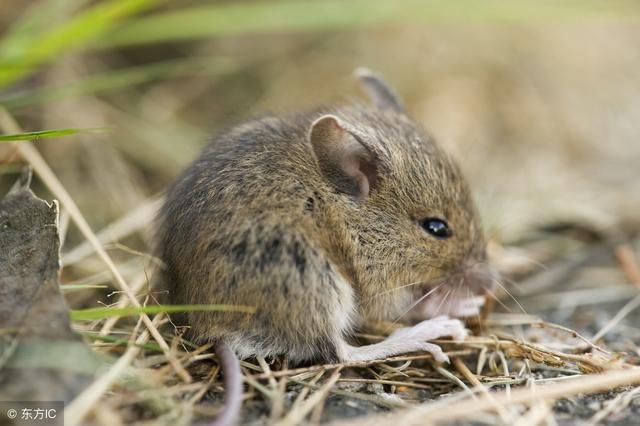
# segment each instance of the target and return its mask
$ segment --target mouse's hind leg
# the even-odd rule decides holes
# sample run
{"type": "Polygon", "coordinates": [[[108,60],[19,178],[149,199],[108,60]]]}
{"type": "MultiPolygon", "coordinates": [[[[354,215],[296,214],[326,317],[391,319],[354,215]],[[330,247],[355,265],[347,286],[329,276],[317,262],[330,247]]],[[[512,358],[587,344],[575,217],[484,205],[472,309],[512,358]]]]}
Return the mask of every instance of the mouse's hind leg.
{"type": "Polygon", "coordinates": [[[395,331],[381,342],[360,347],[350,346],[343,338],[338,346],[338,356],[342,362],[359,361],[365,361],[377,359],[382,359],[411,352],[420,351],[430,352],[438,362],[448,362],[448,357],[439,346],[427,341],[451,335],[455,340],[463,340],[466,336],[467,332],[462,322],[456,319],[450,319],[446,316],[441,316],[436,318],[423,321],[411,327],[402,328],[395,331]]]}
{"type": "Polygon", "coordinates": [[[203,299],[208,303],[248,306],[254,307],[255,311],[250,315],[239,316],[221,312],[192,313],[190,323],[202,335],[210,335],[223,339],[241,359],[257,355],[265,357],[285,355],[293,362],[338,360],[335,336],[341,336],[349,332],[355,316],[354,292],[352,286],[338,273],[337,268],[322,255],[320,249],[313,247],[306,238],[292,227],[285,229],[280,225],[266,233],[263,225],[262,232],[251,242],[253,252],[244,251],[234,254],[232,250],[221,250],[216,267],[211,270],[219,274],[206,280],[217,285],[216,291],[195,296],[187,302],[194,303],[203,299]]]}

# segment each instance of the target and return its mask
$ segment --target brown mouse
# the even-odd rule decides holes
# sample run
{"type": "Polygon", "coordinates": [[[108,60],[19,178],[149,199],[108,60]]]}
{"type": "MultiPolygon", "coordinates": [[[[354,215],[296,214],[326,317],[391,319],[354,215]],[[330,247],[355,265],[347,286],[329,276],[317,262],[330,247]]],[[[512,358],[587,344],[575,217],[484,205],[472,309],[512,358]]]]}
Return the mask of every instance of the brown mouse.
{"type": "Polygon", "coordinates": [[[169,189],[159,216],[159,249],[165,268],[171,304],[218,304],[254,306],[257,312],[251,315],[228,312],[189,312],[181,317],[194,341],[214,342],[227,367],[225,384],[235,396],[219,421],[230,423],[237,414],[241,387],[238,381],[239,369],[234,354],[241,357],[286,355],[291,361],[349,361],[377,359],[414,351],[430,351],[437,361],[448,361],[442,349],[429,341],[446,335],[462,340],[467,333],[461,320],[448,318],[476,315],[484,300],[481,293],[494,285],[494,274],[487,262],[484,236],[469,188],[457,165],[436,144],[432,138],[409,119],[394,91],[379,77],[365,69],[356,73],[371,98],[373,106],[354,105],[285,116],[268,116],[242,124],[217,137],[169,189]],[[424,320],[411,327],[398,329],[382,342],[364,346],[349,344],[350,333],[366,320],[397,320],[407,316],[424,320]]]}

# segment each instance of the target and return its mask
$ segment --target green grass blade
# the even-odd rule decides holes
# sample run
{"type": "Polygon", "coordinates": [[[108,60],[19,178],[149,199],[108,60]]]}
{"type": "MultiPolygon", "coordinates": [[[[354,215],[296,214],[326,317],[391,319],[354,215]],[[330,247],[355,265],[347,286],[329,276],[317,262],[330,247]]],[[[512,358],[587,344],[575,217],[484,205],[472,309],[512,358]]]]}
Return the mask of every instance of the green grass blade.
{"type": "Polygon", "coordinates": [[[148,314],[189,312],[202,311],[225,311],[251,314],[255,312],[255,308],[247,306],[219,305],[153,305],[151,306],[139,307],[113,308],[109,307],[101,308],[94,308],[79,310],[71,310],[71,319],[75,321],[84,320],[98,320],[112,317],[135,316],[144,313],[148,314]]]}
{"type": "Polygon", "coordinates": [[[85,46],[116,26],[121,24],[121,20],[158,4],[162,0],[110,0],[99,2],[92,7],[77,14],[66,22],[41,35],[35,39],[28,39],[27,43],[20,37],[13,39],[10,33],[7,40],[13,40],[13,43],[6,43],[0,46],[0,87],[5,86],[32,72],[41,64],[79,47],[85,46]]]}
{"type": "Polygon", "coordinates": [[[33,1],[26,10],[11,23],[9,30],[0,42],[0,50],[11,56],[18,55],[39,37],[53,27],[59,25],[67,20],[69,16],[75,13],[79,7],[88,2],[90,0],[41,0],[37,1],[33,1]]]}
{"type": "Polygon", "coordinates": [[[351,30],[379,25],[399,24],[406,25],[431,23],[464,22],[542,22],[578,19],[638,19],[639,8],[636,2],[629,0],[606,2],[599,0],[541,0],[534,2],[526,0],[482,0],[450,0],[446,2],[434,0],[334,0],[312,1],[285,0],[281,1],[248,1],[207,5],[181,9],[176,9],[131,20],[99,43],[102,47],[130,45],[185,40],[218,36],[272,32],[302,32],[336,30],[351,30]]]}
{"type": "Polygon", "coordinates": [[[188,75],[212,75],[226,73],[238,66],[237,61],[231,58],[223,58],[205,57],[162,61],[133,67],[128,67],[91,75],[85,78],[51,87],[41,87],[0,95],[0,104],[10,110],[27,106],[41,104],[55,100],[76,96],[103,93],[157,80],[188,75]]]}
{"type": "Polygon", "coordinates": [[[335,0],[308,2],[286,0],[277,2],[269,1],[252,1],[207,5],[169,11],[133,21],[124,25],[110,36],[108,40],[102,40],[99,45],[108,46],[119,46],[193,39],[213,36],[246,34],[276,31],[307,31],[350,27],[355,28],[363,25],[395,20],[398,16],[396,2],[374,0],[370,1],[356,0],[341,1],[335,0]],[[366,9],[361,8],[366,5],[366,9]]]}
{"type": "Polygon", "coordinates": [[[64,129],[57,129],[38,131],[6,135],[0,135],[0,143],[4,143],[20,141],[33,141],[46,138],[52,138],[66,136],[81,133],[91,133],[104,132],[107,128],[68,128],[64,129]]]}
{"type": "Polygon", "coordinates": [[[86,290],[91,289],[104,289],[110,287],[107,285],[93,284],[61,284],[60,287],[61,291],[66,294],[67,293],[86,290]]]}

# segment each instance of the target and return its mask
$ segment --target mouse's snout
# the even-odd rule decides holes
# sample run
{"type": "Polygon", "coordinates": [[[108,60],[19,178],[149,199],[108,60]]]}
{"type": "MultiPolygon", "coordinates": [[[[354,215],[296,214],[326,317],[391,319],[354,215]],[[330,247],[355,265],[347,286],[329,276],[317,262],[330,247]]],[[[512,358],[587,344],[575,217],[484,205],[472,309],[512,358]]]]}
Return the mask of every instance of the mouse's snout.
{"type": "Polygon", "coordinates": [[[462,274],[464,278],[464,285],[475,294],[483,294],[487,290],[491,291],[499,281],[499,274],[488,262],[480,262],[473,260],[468,260],[462,267],[462,274]]]}
{"type": "Polygon", "coordinates": [[[415,319],[433,318],[442,315],[448,315],[457,318],[472,317],[480,314],[480,309],[485,304],[486,296],[499,282],[499,276],[496,270],[486,262],[475,260],[468,260],[461,263],[455,271],[442,280],[431,282],[427,288],[422,288],[413,296],[415,297],[411,311],[411,316],[415,319]]]}

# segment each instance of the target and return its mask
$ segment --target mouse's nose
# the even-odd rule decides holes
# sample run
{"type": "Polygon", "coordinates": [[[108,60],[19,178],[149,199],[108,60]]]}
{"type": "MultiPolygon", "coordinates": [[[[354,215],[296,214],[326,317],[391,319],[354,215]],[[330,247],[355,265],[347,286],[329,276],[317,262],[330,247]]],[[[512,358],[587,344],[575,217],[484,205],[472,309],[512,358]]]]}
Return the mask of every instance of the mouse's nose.
{"type": "Polygon", "coordinates": [[[465,278],[465,283],[470,290],[475,294],[479,294],[483,293],[487,290],[492,290],[499,283],[500,277],[499,273],[487,262],[471,261],[467,261],[464,267],[463,273],[465,278]]]}

